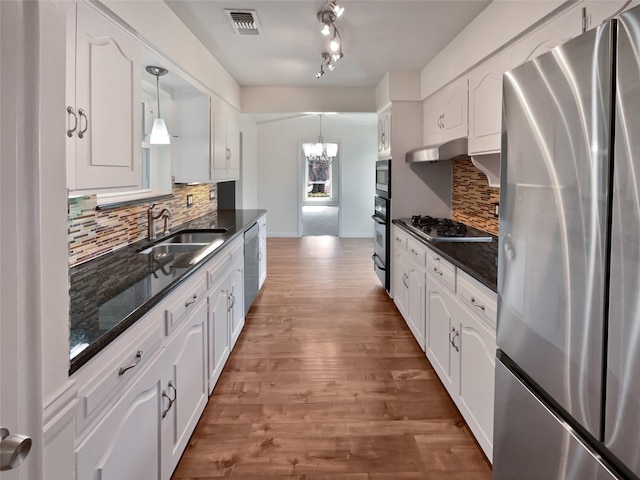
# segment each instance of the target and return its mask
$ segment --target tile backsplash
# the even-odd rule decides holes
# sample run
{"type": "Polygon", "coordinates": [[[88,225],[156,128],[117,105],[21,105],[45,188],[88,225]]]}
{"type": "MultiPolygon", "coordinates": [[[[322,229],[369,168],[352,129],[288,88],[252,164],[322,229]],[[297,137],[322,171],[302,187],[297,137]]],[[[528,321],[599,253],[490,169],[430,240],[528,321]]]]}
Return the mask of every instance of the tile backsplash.
{"type": "MultiPolygon", "coordinates": [[[[151,201],[138,204],[100,210],[96,210],[96,195],[68,199],[69,237],[69,265],[74,266],[147,237],[147,209],[151,201]]],[[[174,185],[172,196],[158,201],[155,210],[158,212],[167,207],[171,213],[170,225],[175,226],[213,211],[217,210],[216,185],[203,184],[190,186],[186,185],[174,185]],[[187,208],[187,195],[193,195],[193,205],[187,208]],[[214,198],[210,199],[210,189],[214,189],[214,198]]],[[[158,232],[162,228],[163,222],[158,220],[158,232]]]]}
{"type": "Polygon", "coordinates": [[[472,164],[470,159],[453,161],[453,169],[452,182],[453,186],[452,199],[452,219],[496,235],[498,234],[498,218],[494,217],[494,205],[499,202],[499,188],[489,187],[486,176],[472,164]]]}

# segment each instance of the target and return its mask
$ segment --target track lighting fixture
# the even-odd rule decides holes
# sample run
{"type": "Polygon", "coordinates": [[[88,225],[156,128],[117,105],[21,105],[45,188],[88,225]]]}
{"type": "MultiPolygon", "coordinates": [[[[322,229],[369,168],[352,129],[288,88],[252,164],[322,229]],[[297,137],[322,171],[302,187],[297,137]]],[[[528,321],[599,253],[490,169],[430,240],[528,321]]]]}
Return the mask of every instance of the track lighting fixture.
{"type": "Polygon", "coordinates": [[[324,66],[326,65],[329,71],[335,70],[335,63],[344,56],[342,49],[342,39],[340,33],[335,24],[336,19],[340,17],[344,12],[344,7],[340,6],[336,0],[328,3],[317,13],[317,18],[323,25],[321,33],[326,36],[330,36],[333,30],[333,35],[328,45],[330,53],[324,52],[322,53],[323,60],[321,64],[319,72],[316,73],[316,78],[320,78],[325,73],[324,66]]]}
{"type": "Polygon", "coordinates": [[[337,1],[332,1],[330,5],[331,11],[335,14],[336,18],[339,18],[344,12],[344,7],[340,6],[337,1]]]}

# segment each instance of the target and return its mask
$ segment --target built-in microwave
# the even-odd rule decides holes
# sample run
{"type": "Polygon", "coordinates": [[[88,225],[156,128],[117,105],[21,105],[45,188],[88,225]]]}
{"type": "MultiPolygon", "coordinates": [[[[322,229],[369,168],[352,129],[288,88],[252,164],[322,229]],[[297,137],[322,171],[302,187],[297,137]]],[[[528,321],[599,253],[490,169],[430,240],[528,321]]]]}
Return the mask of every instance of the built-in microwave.
{"type": "Polygon", "coordinates": [[[390,158],[385,160],[378,160],[376,163],[376,195],[377,195],[386,199],[391,199],[391,162],[390,158]]]}

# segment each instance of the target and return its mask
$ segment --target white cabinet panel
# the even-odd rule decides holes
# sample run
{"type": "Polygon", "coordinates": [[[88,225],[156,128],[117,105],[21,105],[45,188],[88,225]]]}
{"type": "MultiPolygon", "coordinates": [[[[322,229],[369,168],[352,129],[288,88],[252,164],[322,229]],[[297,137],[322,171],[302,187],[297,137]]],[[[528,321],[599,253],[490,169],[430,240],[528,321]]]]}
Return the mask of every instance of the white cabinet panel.
{"type": "Polygon", "coordinates": [[[266,279],[267,273],[267,226],[266,213],[258,220],[259,232],[259,289],[261,289],[266,279]]]}
{"type": "Polygon", "coordinates": [[[455,82],[423,101],[423,140],[425,145],[434,145],[458,138],[468,136],[468,80],[464,78],[455,82]]]}
{"type": "Polygon", "coordinates": [[[209,306],[209,345],[208,362],[209,394],[211,394],[215,386],[230,353],[229,339],[230,339],[228,318],[229,314],[228,277],[224,277],[218,284],[213,287],[208,300],[209,306]]]}
{"type": "Polygon", "coordinates": [[[115,405],[90,434],[77,448],[77,478],[91,480],[119,480],[127,478],[161,479],[161,437],[163,373],[164,367],[162,355],[158,357],[123,394],[115,405]]]}
{"type": "Polygon", "coordinates": [[[428,303],[428,329],[426,339],[426,355],[444,385],[454,400],[459,394],[459,376],[457,368],[459,360],[458,353],[460,339],[455,336],[458,331],[458,323],[456,319],[456,303],[451,294],[429,275],[427,281],[428,303]]]}
{"type": "Polygon", "coordinates": [[[214,181],[222,181],[235,180],[239,179],[240,157],[240,133],[238,123],[237,113],[217,100],[212,100],[212,134],[211,157],[210,179],[214,181]]]}
{"type": "Polygon", "coordinates": [[[208,312],[206,299],[203,297],[194,307],[190,316],[166,347],[166,360],[168,364],[167,381],[164,386],[167,397],[163,400],[172,402],[171,407],[164,405],[162,468],[166,479],[173,472],[206,405],[208,398],[207,346],[208,345],[207,330],[208,312]]]}
{"type": "Polygon", "coordinates": [[[460,389],[458,406],[472,431],[488,458],[492,459],[493,431],[495,357],[496,345],[495,334],[490,331],[467,311],[462,308],[460,318],[460,389]]]}
{"type": "Polygon", "coordinates": [[[493,58],[470,74],[469,81],[469,154],[493,153],[501,151],[502,118],[502,94],[503,74],[512,68],[511,52],[508,51],[493,58]]]}
{"type": "Polygon", "coordinates": [[[385,158],[391,156],[391,104],[390,104],[378,113],[378,158],[385,158]]]}
{"type": "Polygon", "coordinates": [[[173,109],[176,138],[172,140],[173,156],[173,170],[176,183],[204,182],[210,179],[210,97],[194,88],[189,90],[182,90],[174,91],[173,109]]]}
{"type": "Polygon", "coordinates": [[[68,98],[68,117],[69,133],[67,137],[69,175],[68,180],[70,190],[113,191],[125,189],[133,190],[141,187],[141,150],[142,134],[140,46],[135,40],[106,18],[80,1],[77,5],[76,38],[75,51],[68,53],[71,62],[75,61],[75,98],[68,98]]]}
{"type": "Polygon", "coordinates": [[[229,286],[229,294],[231,298],[230,315],[230,347],[232,350],[240,334],[245,322],[244,313],[244,259],[238,262],[232,267],[232,271],[230,275],[229,286]]]}

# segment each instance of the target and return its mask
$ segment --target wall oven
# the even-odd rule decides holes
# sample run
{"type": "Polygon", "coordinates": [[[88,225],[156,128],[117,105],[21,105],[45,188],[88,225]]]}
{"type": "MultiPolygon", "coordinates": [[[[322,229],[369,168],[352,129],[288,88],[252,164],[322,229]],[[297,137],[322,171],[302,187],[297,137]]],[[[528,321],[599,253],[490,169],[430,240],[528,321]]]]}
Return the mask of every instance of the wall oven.
{"type": "Polygon", "coordinates": [[[387,199],[391,199],[391,159],[385,160],[378,160],[376,163],[376,195],[383,198],[387,199]]]}
{"type": "Polygon", "coordinates": [[[374,214],[371,216],[374,221],[374,251],[372,257],[375,271],[382,284],[389,293],[390,289],[390,236],[391,210],[390,206],[391,202],[391,177],[390,160],[382,160],[376,162],[376,195],[374,199],[374,214]]]}

